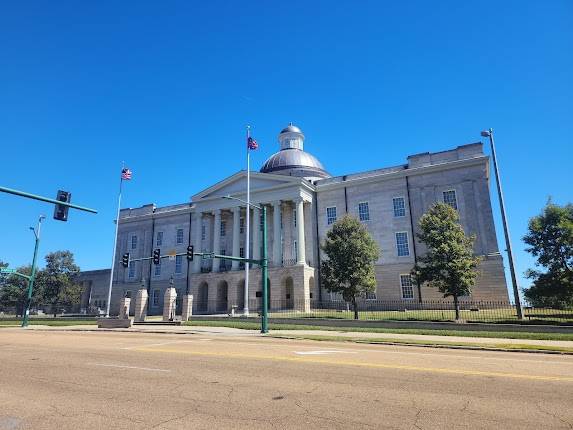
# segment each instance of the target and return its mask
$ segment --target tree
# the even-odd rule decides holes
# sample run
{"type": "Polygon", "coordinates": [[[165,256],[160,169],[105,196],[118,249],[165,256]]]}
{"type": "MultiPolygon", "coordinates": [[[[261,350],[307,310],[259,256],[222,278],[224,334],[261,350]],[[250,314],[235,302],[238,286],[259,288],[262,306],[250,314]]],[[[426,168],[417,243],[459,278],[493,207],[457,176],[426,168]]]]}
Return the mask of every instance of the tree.
{"type": "Polygon", "coordinates": [[[524,242],[530,247],[525,250],[537,258],[536,266],[542,266],[546,271],[528,270],[525,275],[533,281],[533,285],[525,291],[525,297],[535,306],[569,307],[573,305],[573,203],[563,206],[555,205],[550,200],[540,214],[530,219],[528,226],[528,232],[523,238],[524,242]]]}
{"type": "Polygon", "coordinates": [[[342,294],[344,300],[352,303],[354,311],[354,318],[358,319],[357,297],[365,297],[368,293],[375,292],[376,282],[374,268],[374,263],[380,256],[380,251],[378,246],[364,226],[355,218],[347,215],[333,224],[332,228],[328,233],[322,248],[328,258],[321,263],[321,284],[328,292],[338,292],[342,294]]]}
{"type": "Polygon", "coordinates": [[[80,269],[75,263],[73,254],[69,251],[59,251],[48,254],[45,258],[46,262],[46,267],[42,272],[38,274],[38,284],[41,285],[45,302],[52,305],[52,311],[55,315],[59,306],[66,306],[78,304],[81,296],[81,287],[74,280],[75,276],[79,273],[80,269]]]}
{"type": "MultiPolygon", "coordinates": [[[[4,278],[0,287],[0,307],[7,308],[14,308],[17,315],[21,315],[27,300],[29,281],[19,276],[14,275],[10,275],[4,278]]],[[[32,297],[32,301],[31,305],[34,306],[38,304],[41,295],[39,290],[35,289],[32,297]]],[[[16,269],[18,272],[27,275],[31,275],[31,266],[23,266],[16,269]]]]}
{"type": "Polygon", "coordinates": [[[480,259],[473,254],[473,244],[476,236],[467,236],[459,222],[459,213],[449,205],[444,203],[436,203],[421,217],[419,223],[420,231],[417,235],[420,241],[426,245],[427,253],[421,257],[411,273],[419,284],[426,283],[432,287],[438,288],[444,297],[453,297],[455,306],[456,320],[460,320],[460,312],[459,297],[469,295],[477,277],[478,273],[476,269],[480,259]]]}

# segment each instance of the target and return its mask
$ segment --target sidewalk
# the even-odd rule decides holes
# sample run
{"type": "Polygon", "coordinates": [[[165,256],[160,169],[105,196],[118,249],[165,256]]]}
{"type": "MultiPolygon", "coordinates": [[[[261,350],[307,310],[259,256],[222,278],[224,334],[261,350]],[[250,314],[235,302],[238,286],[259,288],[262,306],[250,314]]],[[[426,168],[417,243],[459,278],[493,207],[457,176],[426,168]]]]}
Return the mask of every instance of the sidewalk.
{"type": "Polygon", "coordinates": [[[336,331],[307,330],[272,330],[271,335],[295,337],[333,337],[346,340],[382,340],[406,342],[410,341],[414,342],[456,344],[467,344],[488,346],[507,345],[521,346],[523,345],[530,346],[564,348],[570,348],[573,353],[573,341],[538,340],[524,339],[494,338],[429,335],[421,335],[389,333],[358,332],[336,331]]]}
{"type": "MultiPolygon", "coordinates": [[[[358,332],[316,330],[271,330],[267,336],[282,338],[299,338],[312,340],[333,341],[348,341],[427,346],[481,348],[507,350],[542,350],[569,353],[573,354],[573,341],[542,340],[474,337],[404,334],[390,333],[358,332]]],[[[195,326],[136,326],[126,329],[99,329],[93,325],[84,325],[57,327],[34,325],[24,330],[55,331],[86,331],[93,332],[104,331],[182,335],[208,335],[238,337],[258,337],[262,336],[258,330],[249,330],[225,327],[195,326]]],[[[1,330],[10,330],[13,328],[5,328],[1,330]]],[[[21,330],[18,326],[13,330],[21,330]]]]}

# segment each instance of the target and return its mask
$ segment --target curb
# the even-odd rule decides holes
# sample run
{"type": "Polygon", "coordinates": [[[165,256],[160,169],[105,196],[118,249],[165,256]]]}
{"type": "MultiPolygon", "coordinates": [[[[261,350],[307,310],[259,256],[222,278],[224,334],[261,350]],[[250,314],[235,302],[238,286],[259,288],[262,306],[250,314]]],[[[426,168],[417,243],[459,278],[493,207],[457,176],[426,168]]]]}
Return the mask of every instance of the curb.
{"type": "Polygon", "coordinates": [[[498,348],[486,346],[464,345],[451,345],[427,343],[421,343],[386,341],[371,341],[364,339],[360,339],[354,340],[350,338],[343,340],[336,339],[332,340],[326,339],[320,340],[302,337],[277,335],[271,335],[273,334],[267,336],[278,339],[288,339],[305,340],[319,342],[325,341],[336,342],[345,342],[362,344],[379,345],[404,346],[430,348],[468,350],[488,351],[499,352],[536,353],[558,355],[573,355],[573,352],[555,350],[507,348],[498,348]]]}

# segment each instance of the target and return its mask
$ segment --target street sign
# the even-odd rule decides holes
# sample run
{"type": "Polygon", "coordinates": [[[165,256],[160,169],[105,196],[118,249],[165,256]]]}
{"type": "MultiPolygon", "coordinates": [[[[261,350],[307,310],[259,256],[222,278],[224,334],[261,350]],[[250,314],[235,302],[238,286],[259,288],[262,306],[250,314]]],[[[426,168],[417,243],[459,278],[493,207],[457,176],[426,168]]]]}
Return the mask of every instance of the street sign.
{"type": "Polygon", "coordinates": [[[205,259],[213,259],[215,255],[215,253],[213,252],[209,253],[203,253],[202,258],[205,259]]]}
{"type": "Polygon", "coordinates": [[[176,257],[177,252],[174,249],[169,251],[168,250],[167,254],[169,261],[174,261],[176,257]]]}
{"type": "Polygon", "coordinates": [[[16,272],[16,269],[2,268],[0,270],[1,275],[2,274],[12,274],[16,272]]]}

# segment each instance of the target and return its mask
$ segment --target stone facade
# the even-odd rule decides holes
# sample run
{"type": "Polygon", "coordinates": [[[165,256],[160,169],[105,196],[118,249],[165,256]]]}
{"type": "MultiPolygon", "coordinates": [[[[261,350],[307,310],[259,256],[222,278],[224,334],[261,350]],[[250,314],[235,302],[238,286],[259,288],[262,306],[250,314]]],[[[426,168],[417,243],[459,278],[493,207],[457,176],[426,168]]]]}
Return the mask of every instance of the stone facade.
{"type": "MultiPolygon", "coordinates": [[[[251,172],[251,202],[266,209],[271,307],[291,307],[305,311],[315,302],[340,299],[319,288],[319,265],[324,256],[319,246],[334,220],[350,213],[362,221],[381,248],[381,256],[376,265],[377,290],[370,299],[405,301],[442,299],[438,292],[426,287],[416,288],[407,276],[425,247],[415,239],[420,216],[436,201],[446,201],[459,211],[462,225],[467,233],[476,235],[475,254],[483,257],[478,282],[470,300],[508,300],[502,260],[498,250],[489,192],[489,159],[484,153],[480,142],[441,152],[411,155],[403,165],[343,176],[330,177],[315,158],[312,166],[280,166],[280,152],[271,157],[273,171],[251,172]],[[302,171],[307,177],[297,176],[302,171]]],[[[159,208],[152,204],[133,209],[121,209],[117,249],[118,263],[124,253],[130,252],[130,259],[151,257],[154,248],[159,248],[163,256],[178,254],[175,259],[163,258],[157,267],[148,260],[132,262],[128,269],[116,264],[113,279],[112,311],[122,296],[134,297],[139,288],[148,290],[148,315],[162,314],[164,296],[171,279],[177,294],[177,314],[181,313],[181,298],[190,293],[193,297],[192,313],[241,313],[245,305],[244,287],[245,271],[238,262],[196,258],[189,263],[184,255],[188,245],[193,245],[196,252],[243,256],[246,245],[246,209],[241,202],[223,198],[227,195],[246,200],[246,171],[241,171],[192,196],[189,203],[159,208]]],[[[286,154],[292,158],[302,152],[303,134],[294,125],[279,134],[282,148],[288,146],[286,154]]],[[[261,269],[255,265],[250,271],[248,307],[255,312],[262,306],[261,269]]],[[[262,242],[261,210],[252,208],[250,231],[251,258],[260,258],[262,242]]]]}

